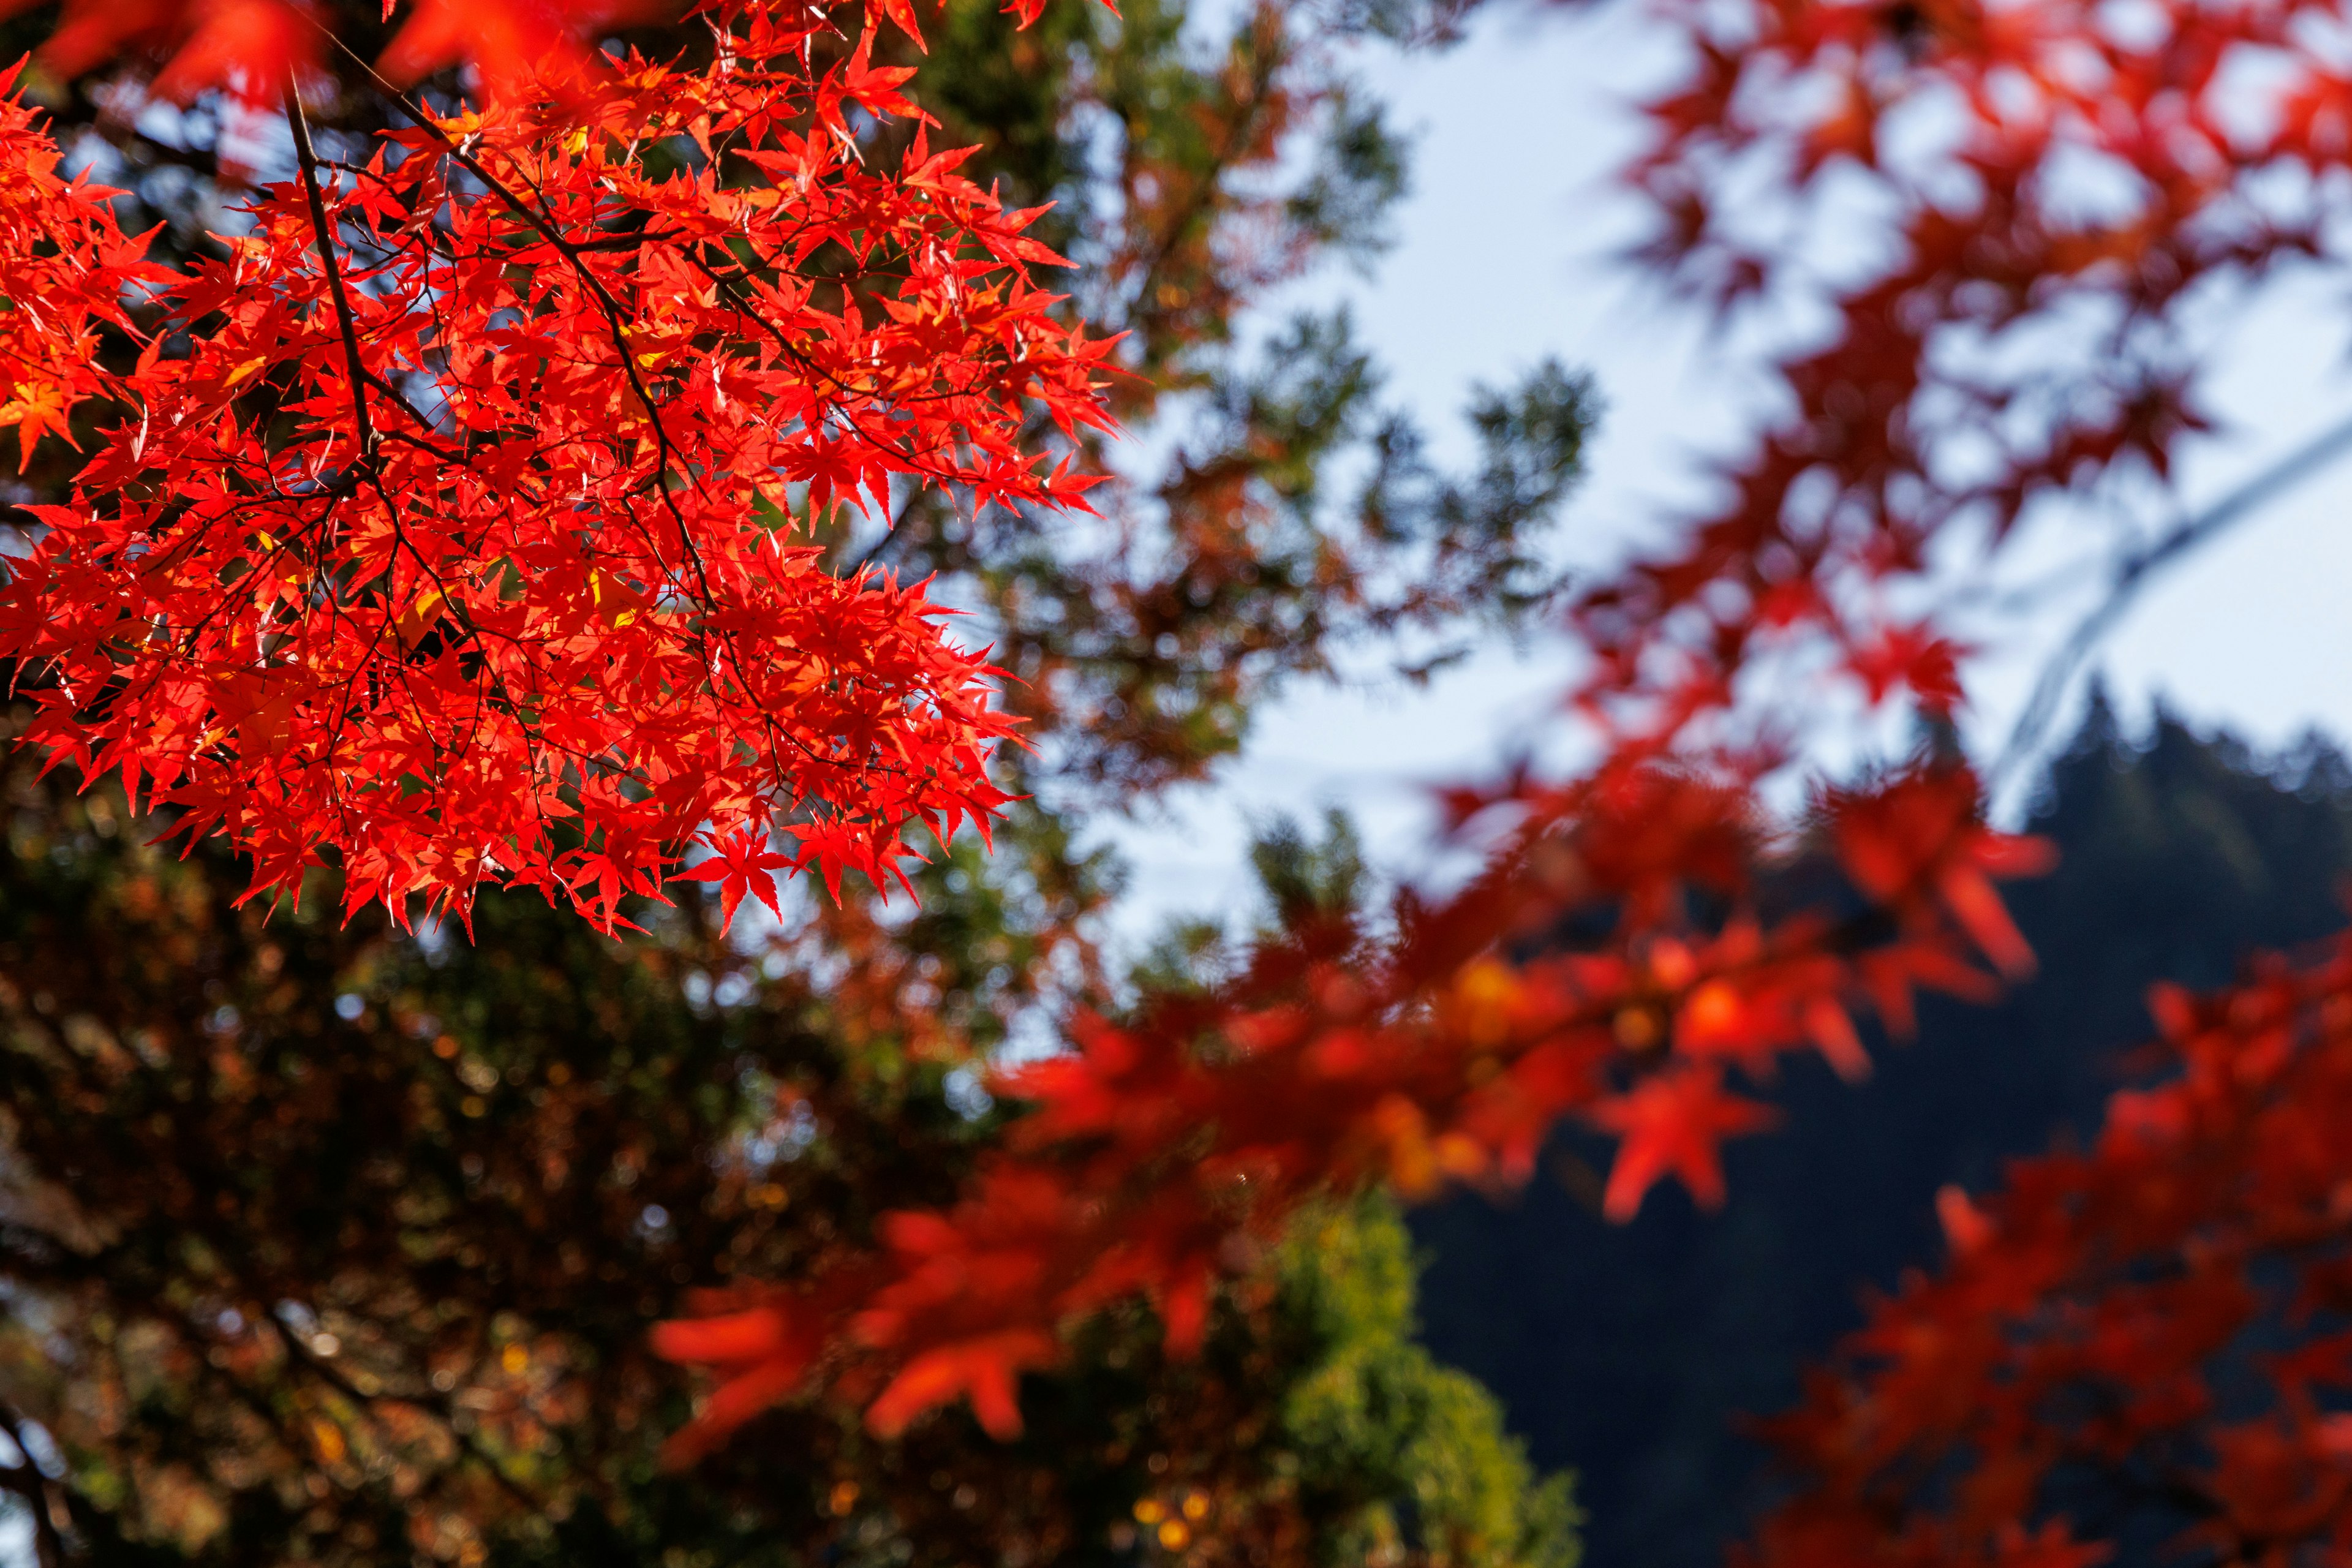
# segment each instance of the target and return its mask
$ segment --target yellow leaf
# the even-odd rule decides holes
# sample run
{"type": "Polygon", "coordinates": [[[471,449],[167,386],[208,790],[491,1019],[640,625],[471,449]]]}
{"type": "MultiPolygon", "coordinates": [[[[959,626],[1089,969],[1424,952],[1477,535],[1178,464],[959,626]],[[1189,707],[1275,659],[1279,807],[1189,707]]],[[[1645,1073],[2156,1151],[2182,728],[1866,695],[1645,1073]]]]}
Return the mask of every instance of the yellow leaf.
{"type": "Polygon", "coordinates": [[[340,1464],[346,1458],[347,1447],[344,1437],[337,1426],[323,1418],[313,1418],[312,1432],[320,1458],[330,1466],[340,1464]]]}
{"type": "Polygon", "coordinates": [[[646,605],[646,599],[619,578],[601,569],[593,572],[590,580],[592,600],[602,618],[617,630],[633,623],[646,605]]]}
{"type": "Polygon", "coordinates": [[[413,646],[421,641],[425,633],[438,619],[446,597],[437,589],[428,589],[397,616],[397,625],[404,644],[413,646]]]}

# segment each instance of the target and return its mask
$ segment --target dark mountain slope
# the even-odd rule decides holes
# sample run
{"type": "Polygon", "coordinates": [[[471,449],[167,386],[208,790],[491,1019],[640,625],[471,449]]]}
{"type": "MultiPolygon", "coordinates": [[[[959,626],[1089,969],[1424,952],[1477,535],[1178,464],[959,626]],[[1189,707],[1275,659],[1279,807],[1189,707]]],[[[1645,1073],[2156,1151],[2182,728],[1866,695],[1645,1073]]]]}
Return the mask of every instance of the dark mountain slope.
{"type": "MultiPolygon", "coordinates": [[[[1938,1256],[1932,1196],[1942,1183],[1989,1184],[2006,1159],[2091,1127],[2117,1076],[2116,1053],[2146,1032],[2146,987],[2162,976],[2201,986],[2222,982],[2250,948],[2308,941],[2342,923],[2337,888],[2352,859],[2352,769],[2317,742],[2285,758],[2257,758],[2230,740],[2204,741],[2161,715],[2141,745],[2125,740],[2103,703],[2054,771],[2032,826],[2062,847],[2057,873],[2011,889],[2011,908],[2042,960],[2042,976],[1995,1006],[1930,1005],[1917,1041],[1881,1050],[1874,1077],[1855,1088],[1807,1061],[1782,1086],[1786,1127],[1730,1151],[1731,1204],[1718,1215],[1697,1215],[1677,1191],[1660,1191],[1631,1226],[1605,1225],[1559,1181],[1539,1181],[1507,1208],[1462,1198],[1418,1213],[1413,1230],[1433,1260],[1422,1288],[1426,1342],[1496,1390],[1538,1464],[1579,1470],[1592,1568],[1697,1568],[1714,1563],[1770,1491],[1760,1449],[1738,1432],[1740,1413],[1770,1413],[1793,1400],[1800,1367],[1858,1321],[1860,1291],[1938,1256]]],[[[1562,1155],[1606,1158],[1570,1139],[1562,1155]]]]}

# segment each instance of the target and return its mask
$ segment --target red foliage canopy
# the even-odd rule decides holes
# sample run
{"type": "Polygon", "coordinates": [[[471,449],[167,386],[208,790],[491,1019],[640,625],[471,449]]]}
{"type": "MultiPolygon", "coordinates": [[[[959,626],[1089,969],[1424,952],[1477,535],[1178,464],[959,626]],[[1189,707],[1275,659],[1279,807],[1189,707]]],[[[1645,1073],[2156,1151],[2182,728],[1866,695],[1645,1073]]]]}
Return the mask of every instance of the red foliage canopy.
{"type": "Polygon", "coordinates": [[[792,865],[888,881],[917,825],[944,837],[1002,804],[984,764],[1009,723],[994,708],[983,659],[951,642],[920,592],[877,575],[836,578],[794,537],[810,514],[846,504],[887,510],[892,483],[950,486],[972,503],[1076,504],[1086,483],[1020,447],[1024,420],[1099,421],[1092,377],[1105,348],[1057,321],[1029,268],[1058,260],[919,137],[902,168],[867,169],[846,117],[906,114],[905,69],[871,67],[872,20],[845,58],[812,67],[804,46],[838,36],[842,15],[728,4],[710,13],[736,47],[701,71],[624,60],[550,102],[514,93],[492,108],[386,132],[359,163],[318,158],[296,116],[301,178],[264,190],[227,258],[167,275],[114,229],[103,191],[51,174],[57,153],[18,105],[1,122],[10,170],[13,390],[5,412],[25,443],[95,423],[95,448],[68,504],[32,509],[46,530],[0,595],[0,650],[37,680],[34,742],[92,776],[112,768],[194,834],[223,832],[254,854],[256,892],[291,890],[329,849],[341,857],[347,903],[464,909],[484,883],[535,887],[610,925],[624,894],[654,892],[687,846],[788,827],[792,865]],[[678,156],[658,173],[635,150],[666,142],[678,156]],[[93,354],[101,327],[124,347],[93,354]]]}

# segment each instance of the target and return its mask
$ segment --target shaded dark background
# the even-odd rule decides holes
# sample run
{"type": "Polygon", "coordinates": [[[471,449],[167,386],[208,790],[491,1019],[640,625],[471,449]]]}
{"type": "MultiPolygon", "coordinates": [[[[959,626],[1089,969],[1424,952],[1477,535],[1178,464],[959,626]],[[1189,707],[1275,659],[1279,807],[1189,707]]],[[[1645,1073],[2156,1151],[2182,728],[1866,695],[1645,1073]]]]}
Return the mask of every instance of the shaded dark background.
{"type": "Polygon", "coordinates": [[[1933,1195],[1943,1183],[1990,1185],[2008,1159],[2088,1135],[2121,1073],[2120,1052],[2147,1035],[2146,989],[2161,977],[2204,988],[2225,982],[2252,950],[2320,938],[2345,921],[2341,890],[2352,857],[2352,766],[2316,736],[2282,755],[2258,755],[2227,736],[2201,738],[2159,710],[2146,735],[2126,734],[2104,700],[2096,700],[2082,731],[2053,768],[2030,824],[2062,850],[2057,872],[2009,889],[2011,908],[2042,961],[2042,976],[1990,1007],[1930,1002],[1916,1041],[1876,1049],[1877,1070],[1860,1087],[1841,1083],[1816,1059],[1797,1062],[1778,1091],[1788,1115],[1780,1132],[1736,1142],[1727,1152],[1731,1200],[1719,1214],[1697,1213],[1677,1187],[1657,1188],[1631,1226],[1605,1224],[1558,1173],[1570,1161],[1606,1162],[1606,1146],[1563,1140],[1552,1172],[1505,1206],[1465,1196],[1417,1212],[1412,1226],[1430,1261],[1420,1304],[1428,1344],[1496,1390],[1538,1466],[1573,1468],[1587,1521],[1588,1568],[1696,1568],[1713,1564],[1774,1494],[1776,1477],[1742,1419],[1793,1404],[1802,1367],[1860,1321],[1864,1294],[1942,1256],[1933,1195]]]}

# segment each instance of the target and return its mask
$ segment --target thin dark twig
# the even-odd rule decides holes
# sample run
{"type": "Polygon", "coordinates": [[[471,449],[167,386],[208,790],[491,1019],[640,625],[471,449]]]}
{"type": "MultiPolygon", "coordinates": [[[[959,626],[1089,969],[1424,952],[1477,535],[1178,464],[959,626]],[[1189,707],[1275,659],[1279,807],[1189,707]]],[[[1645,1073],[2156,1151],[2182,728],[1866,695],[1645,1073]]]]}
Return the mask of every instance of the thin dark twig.
{"type": "Polygon", "coordinates": [[[318,176],[318,163],[295,75],[289,69],[285,90],[286,110],[313,226],[315,244],[333,302],[347,364],[356,435],[363,462],[373,462],[377,443],[363,395],[367,376],[331,225],[318,176]]]}
{"type": "Polygon", "coordinates": [[[1987,777],[1989,785],[1996,785],[2035,752],[2080,668],[2095,647],[2123,619],[2141,592],[2158,574],[2352,452],[2352,416],[2317,436],[2200,512],[2179,521],[2163,535],[2122,558],[2114,567],[2103,600],[2089,612],[2043,666],[2027,704],[1987,777]]]}
{"type": "Polygon", "coordinates": [[[458,1444],[488,1475],[494,1483],[527,1513],[544,1514],[548,1501],[511,1473],[472,1433],[460,1426],[446,1402],[412,1394],[383,1395],[366,1393],[335,1366],[314,1352],[295,1326],[275,1310],[268,1319],[281,1345],[292,1358],[354,1404],[373,1411],[380,1403],[395,1403],[433,1415],[458,1444]]]}

